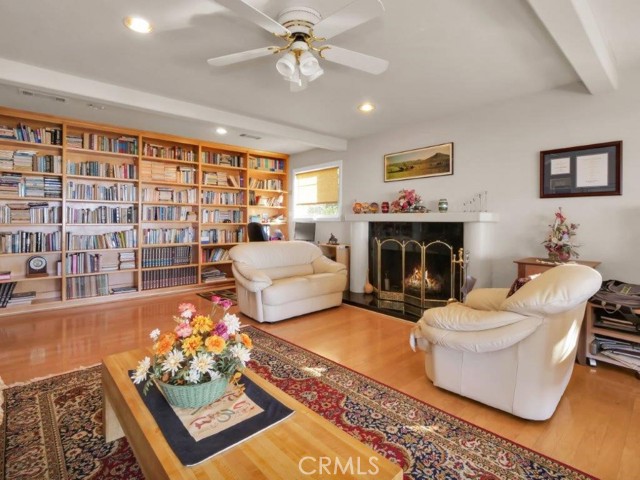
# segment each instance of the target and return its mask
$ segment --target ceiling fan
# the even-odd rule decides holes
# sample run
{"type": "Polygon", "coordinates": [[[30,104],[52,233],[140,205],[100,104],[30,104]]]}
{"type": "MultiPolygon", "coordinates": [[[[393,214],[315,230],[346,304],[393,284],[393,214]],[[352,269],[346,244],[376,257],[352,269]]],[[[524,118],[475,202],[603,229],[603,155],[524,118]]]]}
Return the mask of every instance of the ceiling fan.
{"type": "Polygon", "coordinates": [[[382,73],[387,69],[389,61],[332,45],[321,44],[327,40],[383,14],[384,8],[380,0],[356,0],[324,19],[318,11],[309,7],[287,7],[279,15],[277,21],[242,0],[215,0],[221,5],[231,10],[241,17],[254,23],[284,40],[287,45],[279,46],[270,46],[212,58],[206,61],[211,65],[219,67],[254,59],[273,54],[282,54],[276,62],[276,70],[290,83],[292,92],[305,89],[307,84],[325,73],[318,58],[377,75],[382,73]]]}

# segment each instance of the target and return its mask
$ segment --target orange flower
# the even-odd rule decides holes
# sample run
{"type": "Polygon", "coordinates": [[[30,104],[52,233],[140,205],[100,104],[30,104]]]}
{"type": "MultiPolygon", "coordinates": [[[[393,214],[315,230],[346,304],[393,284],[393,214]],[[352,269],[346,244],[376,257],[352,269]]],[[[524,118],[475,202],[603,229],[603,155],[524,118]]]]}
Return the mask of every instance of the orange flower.
{"type": "Polygon", "coordinates": [[[196,352],[199,347],[202,346],[202,337],[199,335],[192,335],[184,339],[182,343],[182,349],[184,354],[193,356],[196,352]]]}
{"type": "Polygon", "coordinates": [[[192,320],[191,325],[195,333],[208,333],[213,327],[213,322],[209,316],[200,315],[196,315],[192,320]]]}
{"type": "Polygon", "coordinates": [[[225,340],[221,337],[217,335],[212,335],[205,340],[205,344],[208,352],[211,352],[215,354],[220,354],[224,349],[226,345],[225,340]]]}
{"type": "Polygon", "coordinates": [[[240,335],[240,339],[241,341],[247,349],[252,349],[252,345],[253,346],[251,338],[246,334],[245,333],[241,333],[240,335]]]}
{"type": "Polygon", "coordinates": [[[175,343],[176,337],[172,332],[168,332],[161,336],[154,346],[154,352],[158,355],[166,355],[172,348],[175,343]]]}

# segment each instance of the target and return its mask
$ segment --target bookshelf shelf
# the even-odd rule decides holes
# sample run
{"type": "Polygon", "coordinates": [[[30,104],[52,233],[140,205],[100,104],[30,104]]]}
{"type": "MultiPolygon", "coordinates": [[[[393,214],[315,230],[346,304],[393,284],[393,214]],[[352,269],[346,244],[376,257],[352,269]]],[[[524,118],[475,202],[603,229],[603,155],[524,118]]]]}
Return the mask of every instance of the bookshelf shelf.
{"type": "Polygon", "coordinates": [[[35,291],[35,298],[21,299],[23,303],[0,309],[0,316],[66,306],[111,302],[114,296],[124,299],[157,294],[158,290],[185,291],[229,285],[234,282],[228,252],[234,246],[247,241],[246,225],[253,214],[264,220],[285,213],[287,200],[288,156],[182,137],[27,112],[0,107],[0,134],[17,138],[0,138],[0,181],[9,186],[0,192],[0,212],[8,223],[0,223],[0,235],[8,236],[20,230],[31,241],[53,246],[56,250],[13,253],[0,253],[1,270],[11,271],[11,278],[0,283],[16,282],[20,293],[35,291]],[[47,262],[48,277],[26,277],[26,262],[30,256],[43,256],[47,262]],[[281,199],[282,207],[251,206],[250,191],[273,201],[281,199]],[[117,265],[118,270],[77,273],[76,262],[86,269],[117,265]],[[69,248],[75,246],[133,245],[117,248],[69,248]],[[144,243],[149,240],[187,240],[180,243],[144,243]],[[23,139],[40,139],[54,143],[31,142],[23,139]]]}

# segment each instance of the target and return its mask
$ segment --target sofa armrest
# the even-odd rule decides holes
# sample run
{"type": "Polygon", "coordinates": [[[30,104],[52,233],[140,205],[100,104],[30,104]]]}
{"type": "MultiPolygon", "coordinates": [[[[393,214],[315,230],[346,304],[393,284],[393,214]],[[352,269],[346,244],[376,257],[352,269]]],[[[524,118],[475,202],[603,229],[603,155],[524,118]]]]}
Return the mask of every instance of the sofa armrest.
{"type": "Polygon", "coordinates": [[[460,351],[464,351],[476,353],[484,353],[502,350],[510,347],[530,336],[542,323],[542,319],[537,317],[526,317],[523,321],[489,330],[479,331],[453,331],[432,327],[423,323],[415,326],[411,334],[412,347],[416,344],[422,350],[428,351],[431,345],[437,345],[460,351]]]}
{"type": "Polygon", "coordinates": [[[347,275],[347,270],[346,266],[338,262],[336,262],[324,256],[320,256],[313,261],[312,265],[314,273],[333,273],[347,275]]]}
{"type": "Polygon", "coordinates": [[[463,331],[476,332],[494,329],[525,320],[527,317],[517,313],[506,311],[477,310],[466,305],[458,303],[453,303],[445,307],[437,307],[426,310],[418,324],[423,324],[439,329],[453,331],[463,331]]]}
{"type": "Polygon", "coordinates": [[[509,290],[508,288],[479,288],[471,291],[467,296],[464,303],[470,307],[479,310],[501,310],[500,306],[507,297],[509,290]]]}
{"type": "Polygon", "coordinates": [[[242,262],[233,262],[232,269],[236,281],[238,281],[243,287],[252,292],[258,292],[268,287],[274,282],[262,271],[242,262]]]}

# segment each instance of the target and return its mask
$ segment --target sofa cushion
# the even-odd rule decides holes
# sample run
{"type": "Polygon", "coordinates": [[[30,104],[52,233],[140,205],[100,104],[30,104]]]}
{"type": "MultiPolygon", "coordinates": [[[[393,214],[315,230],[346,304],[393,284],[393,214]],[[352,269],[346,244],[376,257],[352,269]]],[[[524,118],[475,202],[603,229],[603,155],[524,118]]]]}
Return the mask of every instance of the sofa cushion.
{"type": "Polygon", "coordinates": [[[327,273],[316,274],[278,279],[273,281],[273,284],[262,292],[262,300],[264,305],[282,305],[291,302],[300,300],[314,296],[319,296],[331,293],[340,292],[344,290],[346,282],[346,276],[327,273]]]}
{"type": "Polygon", "coordinates": [[[248,264],[257,269],[274,269],[297,265],[311,265],[315,259],[323,255],[319,247],[309,242],[297,241],[271,241],[269,242],[253,242],[234,246],[230,251],[231,260],[248,264]]]}
{"type": "Polygon", "coordinates": [[[312,264],[304,264],[300,265],[294,265],[279,267],[266,268],[262,268],[261,271],[268,276],[272,280],[276,280],[291,277],[304,276],[313,274],[313,269],[312,264]]]}

